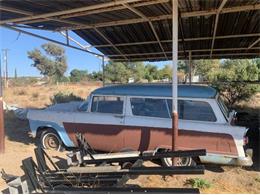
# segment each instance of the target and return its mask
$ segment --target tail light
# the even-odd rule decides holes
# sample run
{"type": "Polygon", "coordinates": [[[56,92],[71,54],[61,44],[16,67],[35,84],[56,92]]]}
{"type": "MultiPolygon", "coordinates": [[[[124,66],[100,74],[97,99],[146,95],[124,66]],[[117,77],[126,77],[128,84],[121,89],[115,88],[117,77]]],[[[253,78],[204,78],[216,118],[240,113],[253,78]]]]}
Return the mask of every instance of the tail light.
{"type": "Polygon", "coordinates": [[[243,145],[247,145],[249,142],[249,140],[247,136],[244,136],[243,139],[243,145]]]}

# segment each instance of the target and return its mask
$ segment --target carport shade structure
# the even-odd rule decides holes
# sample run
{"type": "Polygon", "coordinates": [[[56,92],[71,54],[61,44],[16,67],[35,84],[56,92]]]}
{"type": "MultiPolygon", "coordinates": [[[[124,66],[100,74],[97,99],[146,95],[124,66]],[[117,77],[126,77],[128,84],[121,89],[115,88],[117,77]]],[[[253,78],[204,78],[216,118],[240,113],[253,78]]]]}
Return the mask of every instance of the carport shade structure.
{"type": "MultiPolygon", "coordinates": [[[[258,0],[178,0],[111,0],[89,1],[76,0],[72,1],[50,1],[16,0],[10,1],[6,0],[2,0],[0,8],[1,14],[0,26],[1,25],[11,28],[26,27],[45,30],[56,31],[72,30],[74,32],[112,60],[125,62],[132,61],[153,61],[172,60],[173,68],[173,80],[172,84],[173,88],[173,127],[177,127],[177,59],[199,59],[226,58],[254,58],[259,57],[260,41],[259,16],[260,4],[258,0]]],[[[173,128],[173,139],[177,138],[177,128],[173,128]]],[[[173,140],[173,149],[177,149],[176,140],[173,140]]],[[[3,143],[3,127],[0,126],[2,134],[1,139],[1,143],[3,143]]],[[[1,112],[0,122],[4,114],[1,112]]]]}

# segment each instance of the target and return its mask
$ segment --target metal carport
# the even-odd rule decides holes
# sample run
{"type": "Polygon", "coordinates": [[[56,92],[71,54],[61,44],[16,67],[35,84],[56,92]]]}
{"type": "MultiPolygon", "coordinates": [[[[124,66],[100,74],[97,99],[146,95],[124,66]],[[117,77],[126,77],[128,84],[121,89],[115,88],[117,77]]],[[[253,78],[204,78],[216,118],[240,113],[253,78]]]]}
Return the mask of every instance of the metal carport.
{"type": "MultiPolygon", "coordinates": [[[[55,31],[71,30],[81,37],[106,56],[115,61],[145,61],[172,60],[173,66],[173,110],[175,121],[173,126],[177,127],[177,78],[177,59],[186,59],[189,57],[193,59],[232,58],[254,58],[260,56],[260,41],[259,14],[260,4],[258,0],[182,0],[107,0],[91,1],[85,0],[63,1],[53,1],[13,0],[11,1],[5,0],[0,1],[1,18],[0,25],[16,30],[21,27],[55,31]]],[[[0,97],[0,136],[1,142],[0,151],[3,152],[4,144],[3,115],[2,106],[2,97],[0,97]]],[[[177,137],[177,131],[173,131],[173,139],[177,137]]],[[[173,142],[173,150],[176,146],[175,139],[173,142]]]]}

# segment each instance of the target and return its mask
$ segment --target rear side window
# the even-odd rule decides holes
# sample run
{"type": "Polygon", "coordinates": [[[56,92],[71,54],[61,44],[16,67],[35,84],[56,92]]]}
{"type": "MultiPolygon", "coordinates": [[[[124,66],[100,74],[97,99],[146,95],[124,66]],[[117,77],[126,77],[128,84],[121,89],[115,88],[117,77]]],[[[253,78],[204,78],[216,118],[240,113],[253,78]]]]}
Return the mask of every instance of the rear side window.
{"type": "Polygon", "coordinates": [[[169,118],[169,114],[167,106],[167,103],[165,99],[161,99],[143,98],[132,98],[130,99],[132,111],[133,115],[140,116],[156,117],[165,118],[169,118]]]}
{"type": "Polygon", "coordinates": [[[123,97],[105,96],[94,96],[93,99],[91,108],[91,112],[106,113],[119,114],[123,114],[123,97]]]}
{"type": "MultiPolygon", "coordinates": [[[[216,120],[215,114],[214,113],[209,103],[201,101],[185,100],[178,100],[178,111],[179,119],[188,120],[204,121],[208,121],[215,122],[216,120]]],[[[172,109],[172,100],[167,100],[170,112],[172,109]]]]}

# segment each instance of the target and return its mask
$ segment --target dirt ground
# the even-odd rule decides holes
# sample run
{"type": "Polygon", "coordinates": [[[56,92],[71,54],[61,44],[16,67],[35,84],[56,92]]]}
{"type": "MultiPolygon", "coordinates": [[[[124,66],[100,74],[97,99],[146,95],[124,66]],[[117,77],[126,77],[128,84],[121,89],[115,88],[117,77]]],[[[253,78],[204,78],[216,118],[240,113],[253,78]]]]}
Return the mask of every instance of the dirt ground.
{"type": "MultiPolygon", "coordinates": [[[[204,175],[183,175],[162,177],[160,176],[140,176],[136,179],[128,181],[132,184],[137,184],[144,187],[191,187],[187,184],[187,180],[191,178],[201,178],[209,182],[211,186],[205,189],[201,189],[201,193],[260,193],[260,172],[254,171],[253,170],[240,167],[223,166],[211,165],[207,165],[206,170],[204,175]]],[[[27,157],[34,156],[35,140],[28,135],[29,126],[27,121],[18,120],[14,115],[14,113],[10,111],[5,113],[6,146],[6,151],[4,155],[0,155],[0,169],[4,169],[7,173],[19,176],[23,174],[23,172],[20,167],[21,165],[21,161],[27,157]]],[[[20,107],[31,107],[38,108],[45,107],[45,105],[50,104],[50,97],[55,93],[61,91],[69,93],[71,92],[84,98],[97,86],[93,85],[75,85],[43,86],[10,88],[5,91],[4,99],[7,104],[14,104],[20,107]]],[[[64,162],[66,158],[66,152],[48,152],[53,159],[58,162],[64,162]]],[[[246,103],[254,108],[260,107],[259,94],[257,95],[259,96],[246,103]]],[[[6,188],[4,181],[0,178],[0,191],[6,188]]],[[[151,163],[147,163],[148,167],[151,163]]]]}

